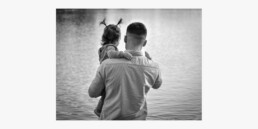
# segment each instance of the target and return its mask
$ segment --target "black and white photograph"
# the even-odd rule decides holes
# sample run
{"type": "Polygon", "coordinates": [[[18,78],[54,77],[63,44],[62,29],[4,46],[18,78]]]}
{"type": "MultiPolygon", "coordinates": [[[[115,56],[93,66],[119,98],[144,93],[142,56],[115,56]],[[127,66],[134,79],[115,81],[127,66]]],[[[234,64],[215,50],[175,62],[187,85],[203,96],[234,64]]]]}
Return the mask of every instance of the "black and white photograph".
{"type": "Polygon", "coordinates": [[[242,1],[224,0],[211,1],[203,0],[131,0],[127,1],[115,0],[78,0],[68,1],[64,0],[46,1],[25,0],[21,1],[16,0],[0,1],[0,31],[1,35],[0,42],[0,96],[1,106],[0,129],[117,129],[237,129],[258,129],[257,119],[258,111],[257,97],[258,75],[258,40],[257,36],[258,32],[257,2],[253,0],[242,1]]]}
{"type": "Polygon", "coordinates": [[[56,9],[56,119],[59,120],[202,120],[202,9],[56,9]]]}

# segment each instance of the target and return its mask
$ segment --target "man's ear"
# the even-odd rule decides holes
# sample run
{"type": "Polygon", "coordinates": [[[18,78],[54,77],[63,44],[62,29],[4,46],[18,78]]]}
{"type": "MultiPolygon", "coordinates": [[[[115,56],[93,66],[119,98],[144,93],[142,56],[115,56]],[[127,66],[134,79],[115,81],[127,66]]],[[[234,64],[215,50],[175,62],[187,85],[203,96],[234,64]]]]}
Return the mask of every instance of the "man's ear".
{"type": "Polygon", "coordinates": [[[127,42],[127,36],[125,34],[124,41],[126,44],[127,42]]]}
{"type": "Polygon", "coordinates": [[[144,48],[146,46],[147,42],[147,40],[145,40],[143,46],[144,48]]]}

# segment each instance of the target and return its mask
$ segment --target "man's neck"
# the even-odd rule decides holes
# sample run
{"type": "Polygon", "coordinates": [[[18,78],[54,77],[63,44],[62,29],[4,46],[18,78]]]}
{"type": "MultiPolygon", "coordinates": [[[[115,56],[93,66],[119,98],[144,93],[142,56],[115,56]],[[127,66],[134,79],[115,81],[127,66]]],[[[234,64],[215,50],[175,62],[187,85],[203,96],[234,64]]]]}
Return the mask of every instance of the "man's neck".
{"type": "Polygon", "coordinates": [[[142,46],[128,46],[127,45],[126,50],[131,51],[136,51],[140,52],[142,50],[142,46]]]}
{"type": "Polygon", "coordinates": [[[134,56],[143,56],[143,52],[141,51],[131,50],[127,50],[124,52],[129,52],[130,53],[134,56]]]}
{"type": "Polygon", "coordinates": [[[134,51],[141,52],[141,49],[125,49],[128,51],[134,51]]]}

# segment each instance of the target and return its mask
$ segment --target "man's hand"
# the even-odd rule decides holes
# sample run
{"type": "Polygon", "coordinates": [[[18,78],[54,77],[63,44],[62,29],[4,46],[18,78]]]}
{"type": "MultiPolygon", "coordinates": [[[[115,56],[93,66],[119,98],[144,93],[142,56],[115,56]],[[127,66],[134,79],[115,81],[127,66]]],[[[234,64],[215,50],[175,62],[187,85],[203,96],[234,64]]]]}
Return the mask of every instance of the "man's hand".
{"type": "Polygon", "coordinates": [[[123,52],[124,59],[125,58],[129,60],[131,60],[133,56],[131,56],[133,55],[128,52],[123,52]]]}

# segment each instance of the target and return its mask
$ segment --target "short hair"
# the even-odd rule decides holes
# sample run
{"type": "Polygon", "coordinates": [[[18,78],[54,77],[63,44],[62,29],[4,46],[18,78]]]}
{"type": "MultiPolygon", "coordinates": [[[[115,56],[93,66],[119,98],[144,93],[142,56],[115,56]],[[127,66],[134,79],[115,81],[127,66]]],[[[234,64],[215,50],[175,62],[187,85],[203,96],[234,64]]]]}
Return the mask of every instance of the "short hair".
{"type": "Polygon", "coordinates": [[[127,32],[129,32],[129,33],[141,36],[142,35],[146,36],[147,34],[147,30],[144,24],[139,22],[133,22],[135,23],[131,23],[127,28],[127,32]]]}

